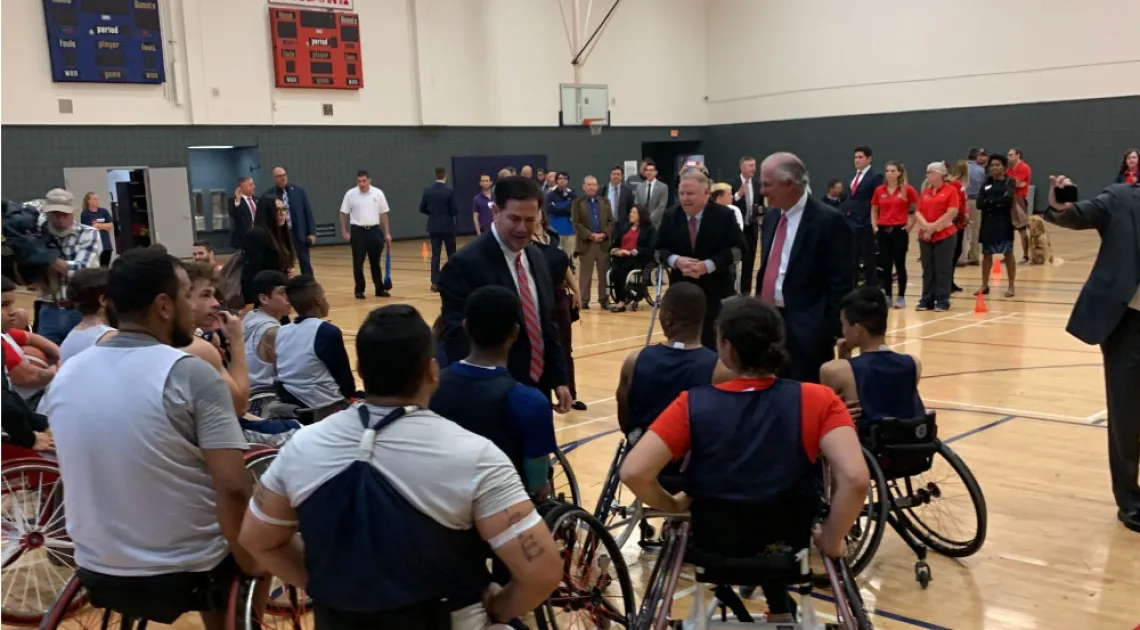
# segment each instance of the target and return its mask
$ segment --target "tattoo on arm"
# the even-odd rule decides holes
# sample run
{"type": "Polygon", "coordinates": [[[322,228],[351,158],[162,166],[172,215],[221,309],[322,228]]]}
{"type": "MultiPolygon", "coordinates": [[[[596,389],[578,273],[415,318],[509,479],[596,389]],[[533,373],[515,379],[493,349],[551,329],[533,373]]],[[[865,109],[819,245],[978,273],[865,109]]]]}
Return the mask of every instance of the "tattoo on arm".
{"type": "Polygon", "coordinates": [[[264,509],[265,505],[265,496],[267,491],[265,489],[260,483],[257,483],[254,488],[252,498],[256,506],[260,509],[264,509]]]}
{"type": "MultiPolygon", "coordinates": [[[[529,562],[541,556],[545,551],[532,534],[528,532],[523,532],[516,538],[519,542],[522,550],[524,559],[529,562]]],[[[521,521],[524,517],[520,512],[515,511],[511,513],[509,520],[509,526],[513,526],[521,521]]]]}

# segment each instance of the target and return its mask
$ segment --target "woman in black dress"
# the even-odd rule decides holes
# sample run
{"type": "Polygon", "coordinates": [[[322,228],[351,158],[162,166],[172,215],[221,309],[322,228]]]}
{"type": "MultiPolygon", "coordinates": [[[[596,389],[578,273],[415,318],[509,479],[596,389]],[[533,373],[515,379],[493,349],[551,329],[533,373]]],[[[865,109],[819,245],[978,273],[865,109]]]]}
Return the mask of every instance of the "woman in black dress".
{"type": "Polygon", "coordinates": [[[280,271],[291,277],[295,261],[295,253],[289,228],[287,224],[288,212],[281,200],[273,198],[263,198],[258,202],[254,222],[254,227],[246,237],[242,247],[242,294],[246,304],[257,304],[258,297],[253,286],[253,278],[260,272],[266,270],[280,271]]]}
{"type": "Polygon", "coordinates": [[[990,176],[983,182],[976,199],[976,205],[982,216],[979,234],[979,240],[982,246],[983,259],[981,268],[982,274],[982,286],[975,294],[988,295],[990,290],[989,284],[994,255],[1003,255],[1010,285],[1004,297],[1015,297],[1016,263],[1013,250],[1014,226],[1012,217],[1015,189],[1015,182],[1006,176],[1005,171],[1008,164],[1007,156],[996,154],[989,158],[989,168],[990,176]]]}
{"type": "Polygon", "coordinates": [[[610,285],[616,298],[616,303],[609,309],[616,313],[625,311],[629,300],[631,309],[637,310],[638,296],[629,296],[626,287],[626,278],[631,271],[645,268],[650,263],[653,253],[652,246],[655,234],[648,212],[644,212],[642,208],[636,205],[630,209],[627,221],[617,227],[611,241],[614,245],[610,253],[610,285]]]}
{"type": "Polygon", "coordinates": [[[579,293],[579,286],[573,270],[570,258],[562,249],[559,234],[550,228],[547,212],[542,212],[540,222],[536,225],[533,240],[544,256],[549,269],[554,286],[553,318],[558,328],[559,341],[562,346],[567,367],[569,390],[574,401],[572,408],[579,411],[588,409],[586,405],[577,398],[577,394],[574,363],[572,353],[572,325],[581,306],[581,297],[579,293]]]}

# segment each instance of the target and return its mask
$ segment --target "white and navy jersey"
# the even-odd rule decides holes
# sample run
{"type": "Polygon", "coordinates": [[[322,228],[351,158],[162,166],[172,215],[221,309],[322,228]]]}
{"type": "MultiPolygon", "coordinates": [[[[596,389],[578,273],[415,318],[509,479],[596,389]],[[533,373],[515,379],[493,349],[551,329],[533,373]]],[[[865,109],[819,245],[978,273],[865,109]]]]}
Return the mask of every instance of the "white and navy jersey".
{"type": "Polygon", "coordinates": [[[245,354],[249,375],[251,388],[273,386],[276,373],[276,366],[262,360],[257,353],[257,349],[265,333],[269,330],[280,326],[280,322],[261,311],[255,309],[248,313],[243,320],[243,337],[245,354]]]}
{"type": "Polygon", "coordinates": [[[355,384],[340,328],[314,317],[301,317],[292,323],[281,327],[276,335],[277,379],[289,393],[310,408],[321,409],[355,396],[355,384]]]}

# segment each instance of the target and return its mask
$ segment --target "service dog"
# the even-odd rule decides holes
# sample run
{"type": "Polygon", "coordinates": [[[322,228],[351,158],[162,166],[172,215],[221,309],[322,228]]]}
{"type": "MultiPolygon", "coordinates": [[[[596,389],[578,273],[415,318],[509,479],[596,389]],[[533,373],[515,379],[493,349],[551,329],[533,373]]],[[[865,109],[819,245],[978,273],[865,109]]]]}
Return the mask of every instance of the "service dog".
{"type": "Polygon", "coordinates": [[[1030,260],[1031,264],[1038,264],[1053,263],[1054,258],[1050,240],[1043,217],[1037,215],[1030,217],[1028,226],[1029,240],[1030,260]]]}

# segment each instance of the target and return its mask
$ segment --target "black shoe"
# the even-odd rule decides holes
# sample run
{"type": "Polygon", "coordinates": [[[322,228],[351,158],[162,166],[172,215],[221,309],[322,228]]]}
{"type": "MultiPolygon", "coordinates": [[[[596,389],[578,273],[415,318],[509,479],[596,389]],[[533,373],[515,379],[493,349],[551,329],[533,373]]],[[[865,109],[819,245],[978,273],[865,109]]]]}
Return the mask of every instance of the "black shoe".
{"type": "Polygon", "coordinates": [[[952,284],[951,292],[954,293],[958,293],[963,291],[963,288],[956,284],[952,284]]]}
{"type": "Polygon", "coordinates": [[[587,405],[581,401],[575,400],[571,406],[571,408],[577,411],[583,411],[587,410],[587,405]]]}
{"type": "Polygon", "coordinates": [[[356,294],[355,292],[355,299],[361,300],[365,299],[365,295],[361,292],[357,292],[356,294]]]}
{"type": "Polygon", "coordinates": [[[1121,509],[1118,513],[1117,517],[1125,527],[1134,532],[1140,533],[1140,510],[1128,511],[1121,509]]]}
{"type": "Polygon", "coordinates": [[[386,290],[381,288],[376,290],[375,295],[377,297],[386,298],[391,297],[389,292],[386,290]]]}
{"type": "Polygon", "coordinates": [[[590,306],[588,302],[583,302],[581,306],[581,310],[590,310],[590,306]]]}
{"type": "Polygon", "coordinates": [[[926,311],[931,310],[932,306],[931,304],[924,302],[920,302],[916,307],[916,311],[926,311]]]}
{"type": "Polygon", "coordinates": [[[439,289],[437,285],[433,284],[432,284],[430,288],[431,292],[435,293],[439,293],[439,289]]]}

